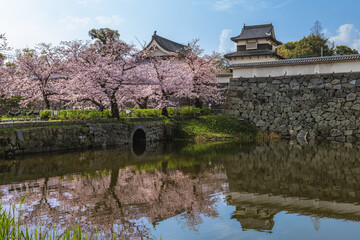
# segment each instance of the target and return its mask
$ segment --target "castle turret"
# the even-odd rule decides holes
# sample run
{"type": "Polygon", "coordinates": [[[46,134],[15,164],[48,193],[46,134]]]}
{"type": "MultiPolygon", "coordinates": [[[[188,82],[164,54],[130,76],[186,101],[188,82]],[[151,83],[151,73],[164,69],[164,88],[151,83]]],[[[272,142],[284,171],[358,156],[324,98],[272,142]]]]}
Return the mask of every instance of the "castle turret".
{"type": "Polygon", "coordinates": [[[283,44],[275,38],[274,28],[272,24],[265,24],[263,25],[244,26],[239,36],[237,36],[230,39],[235,42],[237,46],[237,51],[233,53],[227,54],[224,56],[231,61],[232,64],[259,62],[272,61],[284,58],[277,54],[277,46],[283,44]]]}

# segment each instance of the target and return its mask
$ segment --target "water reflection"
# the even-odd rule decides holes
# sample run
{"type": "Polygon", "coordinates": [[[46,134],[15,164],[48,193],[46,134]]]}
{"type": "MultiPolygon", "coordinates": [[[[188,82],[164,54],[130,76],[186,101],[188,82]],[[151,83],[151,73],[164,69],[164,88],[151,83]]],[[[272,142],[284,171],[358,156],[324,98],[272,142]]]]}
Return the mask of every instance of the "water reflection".
{"type": "MultiPolygon", "coordinates": [[[[281,212],[294,213],[310,217],[315,230],[320,231],[319,219],[325,218],[360,221],[360,144],[328,143],[301,145],[294,143],[283,142],[274,144],[258,146],[241,146],[236,144],[208,145],[194,145],[183,143],[165,146],[158,143],[146,146],[146,150],[140,157],[129,147],[114,149],[39,156],[0,162],[0,192],[2,200],[5,204],[18,203],[23,194],[28,193],[22,211],[24,219],[37,224],[41,213],[43,225],[54,225],[63,229],[70,223],[80,222],[88,229],[93,231],[97,228],[104,233],[116,232],[127,238],[155,238],[154,233],[155,229],[167,220],[175,218],[179,225],[192,232],[198,232],[198,237],[203,234],[199,226],[206,224],[213,218],[228,224],[228,220],[237,221],[243,229],[276,234],[276,217],[281,212]],[[228,219],[224,219],[225,208],[218,207],[223,201],[227,208],[234,208],[228,219]]],[[[237,232],[236,228],[226,230],[237,232]]]]}
{"type": "Polygon", "coordinates": [[[229,183],[230,192],[227,201],[237,207],[233,217],[241,221],[250,221],[253,226],[248,228],[259,230],[271,230],[273,216],[280,211],[299,213],[303,215],[360,221],[360,205],[358,205],[360,198],[360,158],[359,145],[336,143],[313,144],[301,146],[296,144],[281,143],[267,146],[258,146],[248,153],[242,153],[237,156],[227,157],[224,163],[229,183]],[[248,220],[252,214],[252,221],[248,220]]]}

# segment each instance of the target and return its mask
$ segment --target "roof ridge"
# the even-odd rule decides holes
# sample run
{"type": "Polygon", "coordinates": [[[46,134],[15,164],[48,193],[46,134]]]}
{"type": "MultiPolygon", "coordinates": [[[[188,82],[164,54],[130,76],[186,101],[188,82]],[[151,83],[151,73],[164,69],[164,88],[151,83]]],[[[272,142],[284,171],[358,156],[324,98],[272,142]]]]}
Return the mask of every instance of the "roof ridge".
{"type": "Polygon", "coordinates": [[[360,60],[360,54],[351,54],[353,55],[348,55],[328,56],[321,57],[303,58],[299,58],[285,59],[274,61],[261,62],[247,63],[233,64],[232,67],[249,67],[254,66],[252,67],[270,66],[286,64],[299,63],[297,64],[308,63],[321,62],[341,60],[360,60]]]}
{"type": "Polygon", "coordinates": [[[271,22],[270,24],[266,24],[254,25],[247,25],[249,26],[245,25],[244,24],[244,28],[257,28],[268,27],[273,26],[271,22]]]}
{"type": "Polygon", "coordinates": [[[157,38],[155,37],[160,38],[167,41],[177,44],[182,46],[187,47],[187,45],[182,44],[168,39],[159,35],[156,34],[152,36],[155,38],[157,38]]]}

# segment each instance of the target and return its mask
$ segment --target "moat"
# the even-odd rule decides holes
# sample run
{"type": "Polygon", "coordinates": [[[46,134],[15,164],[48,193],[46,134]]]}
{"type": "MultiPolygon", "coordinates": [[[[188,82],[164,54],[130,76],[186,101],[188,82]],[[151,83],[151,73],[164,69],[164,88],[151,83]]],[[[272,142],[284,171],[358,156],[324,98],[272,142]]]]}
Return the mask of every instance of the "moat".
{"type": "Polygon", "coordinates": [[[312,143],[301,145],[296,142],[284,142],[254,145],[233,143],[221,144],[195,144],[179,142],[171,144],[154,143],[134,149],[132,145],[116,148],[78,152],[35,155],[8,160],[0,160],[0,193],[3,206],[7,207],[19,203],[22,197],[27,194],[21,209],[22,220],[30,222],[30,229],[39,226],[54,228],[61,234],[69,225],[80,223],[85,230],[107,236],[116,233],[126,239],[204,239],[357,239],[360,233],[360,144],[328,142],[312,143]]]}

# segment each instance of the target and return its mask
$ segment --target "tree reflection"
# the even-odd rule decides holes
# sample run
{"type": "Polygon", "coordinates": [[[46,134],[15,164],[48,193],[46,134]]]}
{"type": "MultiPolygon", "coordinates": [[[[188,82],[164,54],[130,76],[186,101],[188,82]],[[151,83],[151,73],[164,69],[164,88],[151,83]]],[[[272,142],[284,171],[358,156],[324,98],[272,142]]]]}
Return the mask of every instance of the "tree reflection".
{"type": "Polygon", "coordinates": [[[196,225],[203,223],[202,217],[217,217],[218,215],[215,205],[217,199],[214,194],[223,190],[223,180],[219,180],[219,173],[224,170],[218,166],[202,169],[195,177],[190,174],[185,174],[180,170],[167,167],[167,162],[161,162],[159,170],[149,171],[140,171],[131,166],[122,169],[116,168],[112,170],[96,172],[96,176],[81,174],[70,175],[63,177],[58,177],[2,186],[1,191],[10,195],[12,199],[4,203],[19,202],[23,193],[27,192],[27,197],[24,203],[22,212],[24,219],[37,224],[40,213],[42,217],[41,225],[54,226],[62,231],[71,223],[80,223],[89,230],[95,232],[97,227],[102,233],[115,233],[126,238],[151,237],[151,225],[155,226],[159,222],[177,215],[181,215],[182,225],[196,231],[196,225]]]}

